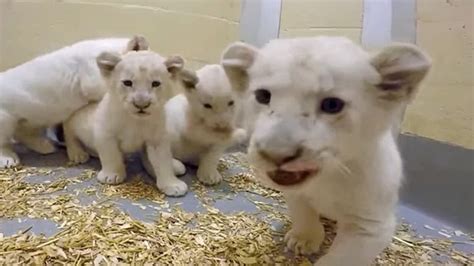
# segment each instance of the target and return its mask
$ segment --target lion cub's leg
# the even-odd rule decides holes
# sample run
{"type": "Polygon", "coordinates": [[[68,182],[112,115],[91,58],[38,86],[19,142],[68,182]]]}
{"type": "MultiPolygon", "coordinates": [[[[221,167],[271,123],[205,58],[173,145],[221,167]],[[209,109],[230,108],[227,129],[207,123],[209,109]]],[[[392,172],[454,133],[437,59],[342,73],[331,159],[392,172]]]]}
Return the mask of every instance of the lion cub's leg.
{"type": "Polygon", "coordinates": [[[291,229],[286,233],[285,239],[288,248],[298,254],[308,255],[317,252],[324,239],[325,234],[323,226],[320,220],[319,214],[309,205],[306,199],[296,196],[284,195],[288,206],[288,210],[292,223],[291,229]]]}
{"type": "Polygon", "coordinates": [[[175,174],[175,175],[180,176],[184,175],[186,172],[186,166],[179,160],[173,158],[172,160],[173,170],[175,174]]]}
{"type": "Polygon", "coordinates": [[[338,265],[349,265],[360,266],[371,265],[375,257],[382,252],[384,248],[390,244],[393,235],[396,228],[396,220],[394,215],[388,216],[386,220],[378,220],[364,219],[361,215],[350,221],[338,221],[338,227],[336,237],[333,242],[326,255],[320,258],[315,264],[315,266],[338,265]]]}
{"type": "MultiPolygon", "coordinates": [[[[143,166],[148,174],[156,178],[156,174],[155,173],[148,157],[146,151],[141,153],[141,161],[143,166]]],[[[184,164],[180,161],[176,159],[173,158],[172,161],[173,170],[175,175],[180,176],[184,175],[186,172],[186,168],[184,164]]]]}
{"type": "Polygon", "coordinates": [[[173,164],[170,143],[166,140],[162,140],[158,145],[154,145],[146,144],[146,150],[152,169],[156,174],[156,183],[158,188],[164,193],[169,196],[180,196],[184,195],[187,191],[187,184],[177,178],[174,174],[173,164]]]}
{"type": "Polygon", "coordinates": [[[207,152],[201,155],[197,172],[197,176],[200,181],[205,184],[209,185],[213,185],[219,183],[222,179],[222,175],[218,172],[217,167],[220,158],[223,153],[225,148],[220,146],[216,146],[210,148],[207,152]]]}
{"type": "Polygon", "coordinates": [[[64,139],[67,151],[68,158],[71,163],[76,164],[80,164],[84,163],[88,161],[90,157],[88,153],[84,149],[78,138],[75,133],[73,124],[73,121],[69,120],[63,123],[63,129],[64,139]]]}
{"type": "Polygon", "coordinates": [[[28,148],[38,153],[43,154],[50,154],[55,152],[56,148],[52,141],[48,139],[45,135],[45,129],[37,127],[31,127],[27,125],[20,123],[17,128],[15,132],[15,139],[24,145],[28,148]]]}
{"type": "Polygon", "coordinates": [[[246,130],[242,129],[235,129],[229,139],[225,142],[216,144],[204,153],[200,155],[198,168],[197,172],[197,176],[200,181],[205,184],[210,185],[218,184],[223,179],[217,168],[220,158],[228,147],[242,143],[246,140],[247,136],[246,130]]]}
{"type": "Polygon", "coordinates": [[[95,147],[97,151],[102,167],[101,171],[98,173],[97,178],[101,183],[110,184],[117,184],[121,183],[125,180],[126,176],[126,170],[125,165],[123,161],[123,155],[116,140],[105,136],[98,136],[95,140],[95,147]]]}
{"type": "Polygon", "coordinates": [[[233,131],[231,138],[231,145],[236,145],[244,143],[247,140],[248,136],[247,132],[245,129],[239,128],[233,131]]]}
{"type": "Polygon", "coordinates": [[[7,168],[17,166],[20,162],[18,156],[12,149],[11,144],[11,140],[15,132],[15,129],[17,125],[17,120],[13,117],[7,113],[0,109],[0,168],[7,168]]]}

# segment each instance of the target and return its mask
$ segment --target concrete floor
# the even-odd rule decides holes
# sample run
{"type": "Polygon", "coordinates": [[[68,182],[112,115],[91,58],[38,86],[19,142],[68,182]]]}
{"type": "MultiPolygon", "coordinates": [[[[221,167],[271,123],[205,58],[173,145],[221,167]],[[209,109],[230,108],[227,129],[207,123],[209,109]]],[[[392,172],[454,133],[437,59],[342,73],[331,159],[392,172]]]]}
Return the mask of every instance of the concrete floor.
{"type": "MultiPolygon", "coordinates": [[[[408,206],[399,206],[398,211],[398,215],[401,220],[410,224],[414,230],[424,238],[439,239],[447,239],[459,242],[453,246],[460,251],[473,254],[474,252],[474,242],[467,236],[463,235],[457,236],[453,233],[456,229],[408,206]],[[450,236],[445,235],[447,232],[450,236]]],[[[47,236],[51,236],[58,232],[58,225],[51,221],[40,219],[32,219],[24,217],[19,219],[8,219],[0,218],[0,232],[5,236],[9,236],[25,229],[31,227],[30,232],[37,234],[43,234],[47,236]]],[[[20,154],[23,164],[27,166],[46,167],[63,167],[68,163],[64,150],[51,155],[43,156],[20,150],[20,154]]],[[[156,218],[158,214],[150,216],[150,209],[138,206],[138,204],[152,208],[156,204],[150,201],[142,200],[135,202],[125,199],[112,199],[116,206],[136,219],[146,221],[152,221],[156,218]]],[[[248,195],[241,194],[233,195],[231,199],[217,199],[213,206],[225,213],[242,211],[254,213],[261,213],[251,201],[247,199],[248,195]]],[[[170,208],[177,204],[186,211],[195,212],[204,210],[200,202],[195,196],[195,194],[191,189],[185,197],[177,198],[167,198],[170,204],[170,208]]],[[[76,176],[86,169],[89,168],[99,169],[99,162],[94,159],[86,165],[75,167],[71,167],[66,170],[66,176],[76,176]]],[[[213,187],[208,187],[207,191],[209,195],[218,198],[230,190],[224,181],[220,185],[213,187]]],[[[72,192],[80,188],[94,186],[98,185],[96,179],[91,179],[80,183],[71,185],[67,187],[67,191],[61,191],[58,193],[65,193],[72,192]]],[[[35,176],[29,177],[27,181],[33,183],[41,183],[53,181],[60,177],[54,174],[46,176],[35,176]]],[[[142,171],[140,163],[132,160],[128,165],[128,174],[131,176],[142,171]]],[[[182,179],[190,186],[191,182],[194,177],[194,171],[190,170],[182,179]]],[[[97,199],[93,196],[80,198],[81,202],[87,203],[97,199]]],[[[258,201],[268,201],[270,200],[255,195],[249,195],[258,201]]],[[[278,229],[282,229],[283,224],[276,222],[273,226],[278,229]]],[[[146,181],[153,185],[153,181],[149,179],[146,181]]],[[[240,169],[230,169],[227,171],[237,171],[240,169]]],[[[62,172],[61,176],[65,176],[62,172]]]]}
{"type": "MultiPolygon", "coordinates": [[[[239,193],[237,194],[231,193],[230,188],[224,181],[216,186],[206,187],[207,196],[215,199],[213,206],[217,208],[224,213],[229,213],[241,211],[255,213],[262,213],[248,198],[249,197],[256,201],[261,201],[271,203],[277,203],[274,201],[260,196],[247,193],[239,193]],[[221,199],[222,197],[231,194],[232,198],[221,199]]],[[[17,219],[8,219],[0,218],[0,232],[5,236],[9,236],[27,228],[31,227],[30,232],[37,234],[42,234],[49,236],[56,234],[58,229],[55,223],[47,220],[39,219],[32,219],[25,217],[20,217],[20,221],[17,219]]],[[[188,167],[186,175],[179,178],[185,181],[190,189],[184,197],[166,197],[169,204],[169,208],[162,211],[168,211],[177,206],[188,212],[193,212],[204,211],[205,208],[197,197],[195,192],[191,188],[192,182],[195,177],[195,169],[188,167]]],[[[54,154],[48,155],[38,155],[19,148],[18,151],[20,155],[23,165],[33,167],[40,167],[57,168],[67,166],[67,157],[64,150],[54,154]]],[[[112,198],[111,201],[120,209],[136,219],[141,221],[152,222],[157,218],[159,214],[151,216],[150,209],[142,209],[142,206],[159,207],[156,203],[147,200],[133,201],[122,198],[112,198]]],[[[41,175],[28,177],[25,181],[32,183],[51,183],[59,178],[79,176],[86,169],[91,169],[100,170],[100,162],[96,159],[92,159],[86,164],[67,168],[66,172],[52,173],[46,176],[41,175]]],[[[127,176],[134,176],[138,174],[146,176],[145,181],[154,187],[154,181],[145,172],[137,158],[130,158],[127,164],[127,176]]],[[[52,193],[71,193],[84,188],[102,186],[95,178],[76,184],[70,185],[63,191],[52,193]]],[[[81,203],[85,204],[106,196],[102,194],[98,191],[98,196],[79,197],[81,203]]],[[[239,172],[238,167],[233,169],[228,169],[229,173],[235,172],[239,172]]],[[[284,226],[280,222],[273,225],[277,228],[284,226]]]]}

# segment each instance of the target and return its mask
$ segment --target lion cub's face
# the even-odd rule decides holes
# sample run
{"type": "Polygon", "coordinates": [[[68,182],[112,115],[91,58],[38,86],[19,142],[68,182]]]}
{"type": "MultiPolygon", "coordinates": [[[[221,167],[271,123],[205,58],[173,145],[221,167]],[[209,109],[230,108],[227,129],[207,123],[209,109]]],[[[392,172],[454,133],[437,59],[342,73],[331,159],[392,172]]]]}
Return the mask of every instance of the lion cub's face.
{"type": "Polygon", "coordinates": [[[233,44],[224,53],[222,63],[227,71],[235,89],[247,91],[256,113],[251,117],[254,130],[251,134],[249,156],[263,182],[281,190],[298,189],[322,176],[332,176],[332,173],[351,176],[351,169],[347,169],[346,165],[354,161],[359,161],[386,137],[404,104],[414,95],[418,84],[424,77],[430,67],[430,60],[416,47],[409,45],[396,45],[385,49],[375,56],[371,56],[349,40],[342,38],[320,37],[273,41],[260,50],[242,43],[233,44]]]}
{"type": "MultiPolygon", "coordinates": [[[[173,56],[167,59],[154,52],[145,50],[133,51],[127,51],[122,55],[115,53],[104,52],[97,58],[97,62],[102,73],[109,82],[109,92],[116,97],[131,114],[137,117],[146,117],[157,112],[160,112],[166,102],[172,95],[176,79],[185,82],[190,80],[194,84],[198,81],[193,73],[183,69],[184,61],[180,56],[173,56]]],[[[138,47],[133,45],[129,45],[129,47],[138,47]]]]}
{"type": "Polygon", "coordinates": [[[193,114],[197,116],[204,125],[215,132],[220,133],[231,133],[233,129],[233,125],[232,124],[235,112],[236,98],[232,89],[228,78],[222,66],[220,65],[207,65],[196,72],[199,80],[195,88],[187,89],[185,92],[191,107],[193,114]]]}

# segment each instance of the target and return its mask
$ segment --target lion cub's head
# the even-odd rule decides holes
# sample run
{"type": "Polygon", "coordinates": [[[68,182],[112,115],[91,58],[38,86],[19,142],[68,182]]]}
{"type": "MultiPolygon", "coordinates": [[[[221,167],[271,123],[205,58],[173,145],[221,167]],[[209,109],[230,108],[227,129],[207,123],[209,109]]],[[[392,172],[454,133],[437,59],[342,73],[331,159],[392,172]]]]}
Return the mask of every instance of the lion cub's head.
{"type": "Polygon", "coordinates": [[[223,56],[222,63],[230,77],[234,88],[247,92],[251,103],[252,112],[248,119],[254,120],[249,149],[249,155],[258,170],[263,181],[279,189],[299,188],[324,176],[335,176],[327,173],[344,174],[348,171],[346,164],[365,162],[364,158],[382,147],[386,139],[391,137],[391,129],[398,120],[403,107],[416,94],[419,83],[423,80],[431,65],[430,59],[414,45],[398,44],[386,48],[374,55],[369,54],[348,39],[339,37],[318,37],[281,40],[272,41],[261,49],[242,43],[236,43],[228,47],[223,56]]]}
{"type": "Polygon", "coordinates": [[[185,90],[185,94],[189,102],[191,109],[193,115],[199,119],[199,122],[203,123],[209,129],[217,133],[231,133],[233,129],[232,123],[234,118],[236,101],[237,100],[231,87],[230,82],[222,66],[220,65],[206,65],[196,72],[199,81],[196,86],[185,90]]]}
{"type": "Polygon", "coordinates": [[[104,52],[99,55],[96,60],[102,74],[108,82],[110,94],[121,102],[124,108],[136,117],[146,117],[162,109],[165,103],[173,94],[174,86],[176,81],[182,82],[187,87],[194,86],[197,82],[197,78],[193,72],[183,69],[184,61],[182,57],[178,56],[173,56],[166,58],[152,51],[149,51],[147,41],[142,37],[134,37],[130,42],[126,51],[122,54],[111,52],[104,52]]]}

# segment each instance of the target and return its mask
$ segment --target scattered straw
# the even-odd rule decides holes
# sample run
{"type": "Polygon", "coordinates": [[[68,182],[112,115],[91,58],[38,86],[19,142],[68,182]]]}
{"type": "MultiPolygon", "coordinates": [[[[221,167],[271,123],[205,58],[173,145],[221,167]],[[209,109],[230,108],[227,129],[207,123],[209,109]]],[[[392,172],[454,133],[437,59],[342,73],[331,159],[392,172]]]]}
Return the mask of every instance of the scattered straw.
{"type": "MultiPolygon", "coordinates": [[[[266,265],[270,264],[293,265],[310,265],[310,261],[305,257],[285,256],[282,238],[290,223],[284,208],[284,200],[279,192],[260,186],[254,179],[245,157],[240,152],[222,158],[219,169],[234,193],[246,192],[247,199],[255,204],[265,218],[249,213],[224,214],[212,206],[213,198],[208,194],[209,189],[196,181],[191,187],[205,208],[204,213],[191,213],[175,207],[166,212],[155,209],[148,209],[155,222],[148,223],[134,219],[116,207],[113,199],[120,198],[131,200],[148,200],[159,205],[169,207],[167,199],[151,184],[144,182],[142,178],[136,177],[124,184],[116,186],[105,186],[97,184],[80,189],[70,190],[71,186],[88,180],[96,173],[87,170],[72,178],[61,177],[66,169],[52,169],[32,168],[0,170],[0,217],[16,219],[25,217],[50,219],[60,227],[58,233],[49,237],[31,234],[31,227],[25,228],[15,235],[6,237],[0,233],[0,265],[29,264],[107,265],[129,264],[150,265],[154,263],[180,265],[266,265]],[[34,184],[24,181],[28,176],[60,176],[55,181],[34,184]],[[94,195],[98,198],[89,205],[81,204],[79,199],[82,195],[94,195]],[[271,227],[271,221],[278,221],[284,224],[284,232],[271,227]],[[229,174],[230,167],[239,166],[243,172],[229,174]],[[264,197],[269,201],[255,200],[256,195],[264,197]]],[[[463,264],[473,264],[473,258],[453,250],[450,242],[422,239],[415,236],[407,225],[401,224],[393,242],[377,260],[377,264],[384,265],[432,264],[437,253],[447,255],[451,261],[463,264]]],[[[335,235],[336,223],[323,219],[327,235],[320,255],[326,251],[335,235]]]]}
{"type": "Polygon", "coordinates": [[[137,200],[146,199],[159,204],[165,204],[165,195],[159,192],[157,188],[151,184],[145,182],[143,177],[135,176],[130,181],[123,183],[119,185],[109,186],[102,186],[102,193],[106,196],[113,197],[117,197],[124,198],[132,200],[137,200]]]}

